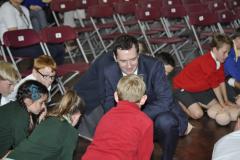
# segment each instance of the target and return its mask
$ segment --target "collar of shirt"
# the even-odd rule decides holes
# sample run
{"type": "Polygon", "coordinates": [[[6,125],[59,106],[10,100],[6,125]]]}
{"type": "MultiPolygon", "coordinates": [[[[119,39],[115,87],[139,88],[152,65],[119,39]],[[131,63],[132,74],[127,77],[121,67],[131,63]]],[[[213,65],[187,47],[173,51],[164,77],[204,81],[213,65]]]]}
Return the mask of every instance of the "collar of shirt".
{"type": "Polygon", "coordinates": [[[221,63],[218,61],[217,60],[213,52],[212,51],[210,52],[212,57],[216,63],[216,68],[217,70],[220,69],[221,63]]]}
{"type": "Polygon", "coordinates": [[[122,107],[127,106],[127,107],[131,107],[135,109],[140,110],[139,106],[135,103],[134,102],[130,102],[126,100],[123,100],[118,102],[116,107],[120,107],[118,106],[122,107]]]}
{"type": "MultiPolygon", "coordinates": [[[[235,43],[233,43],[233,45],[234,46],[233,49],[234,49],[234,53],[235,53],[235,62],[237,62],[238,61],[238,58],[240,56],[239,53],[240,52],[239,49],[236,47],[235,43]]],[[[234,41],[233,41],[234,42],[234,41]]]]}
{"type": "Polygon", "coordinates": [[[7,104],[9,101],[7,97],[1,96],[0,99],[0,106],[7,104]]]}
{"type": "MultiPolygon", "coordinates": [[[[138,67],[134,72],[134,73],[132,74],[137,75],[138,71],[138,67]]],[[[128,75],[126,74],[123,72],[122,71],[123,76],[124,76],[128,75]]]]}

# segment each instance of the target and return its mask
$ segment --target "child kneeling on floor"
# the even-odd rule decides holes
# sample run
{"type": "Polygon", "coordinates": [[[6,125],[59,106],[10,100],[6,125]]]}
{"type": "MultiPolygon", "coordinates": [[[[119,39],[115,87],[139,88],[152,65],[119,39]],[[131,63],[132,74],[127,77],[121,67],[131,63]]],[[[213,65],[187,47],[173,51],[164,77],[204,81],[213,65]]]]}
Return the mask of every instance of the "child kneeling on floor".
{"type": "Polygon", "coordinates": [[[113,108],[103,116],[98,125],[92,143],[88,148],[82,160],[114,160],[118,159],[131,160],[150,160],[153,149],[153,125],[152,121],[145,113],[140,110],[141,106],[146,102],[147,96],[145,95],[146,87],[144,82],[139,76],[135,75],[128,75],[121,78],[117,86],[116,92],[114,93],[114,97],[117,103],[116,107],[113,108]]]}

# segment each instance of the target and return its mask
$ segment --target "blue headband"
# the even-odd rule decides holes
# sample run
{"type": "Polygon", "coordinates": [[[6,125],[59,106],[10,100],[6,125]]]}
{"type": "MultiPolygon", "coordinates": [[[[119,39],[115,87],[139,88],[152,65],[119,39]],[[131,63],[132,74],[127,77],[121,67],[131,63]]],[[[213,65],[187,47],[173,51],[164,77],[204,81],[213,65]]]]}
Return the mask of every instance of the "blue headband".
{"type": "Polygon", "coordinates": [[[38,86],[37,86],[33,84],[29,87],[29,91],[30,91],[32,95],[31,96],[32,100],[35,101],[39,99],[41,97],[39,91],[38,86]]]}

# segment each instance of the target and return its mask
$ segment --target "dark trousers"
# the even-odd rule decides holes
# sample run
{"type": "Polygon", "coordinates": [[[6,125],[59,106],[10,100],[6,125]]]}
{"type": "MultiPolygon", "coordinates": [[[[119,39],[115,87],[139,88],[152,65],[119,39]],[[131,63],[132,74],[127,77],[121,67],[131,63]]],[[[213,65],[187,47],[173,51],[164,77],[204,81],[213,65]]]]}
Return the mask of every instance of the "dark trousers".
{"type": "Polygon", "coordinates": [[[157,114],[148,110],[144,110],[144,111],[154,122],[154,139],[156,139],[160,144],[162,148],[163,152],[162,157],[161,155],[161,160],[172,160],[174,155],[179,137],[179,136],[184,135],[185,132],[187,128],[188,119],[186,115],[182,110],[178,104],[175,104],[171,111],[163,112],[157,114]]]}

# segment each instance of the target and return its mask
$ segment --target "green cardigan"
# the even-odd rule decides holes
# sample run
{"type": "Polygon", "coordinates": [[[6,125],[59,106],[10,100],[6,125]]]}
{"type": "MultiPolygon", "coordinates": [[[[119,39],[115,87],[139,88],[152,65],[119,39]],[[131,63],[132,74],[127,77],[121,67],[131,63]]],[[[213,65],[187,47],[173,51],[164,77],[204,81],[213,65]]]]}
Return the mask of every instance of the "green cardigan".
{"type": "Polygon", "coordinates": [[[77,130],[65,120],[60,120],[59,118],[53,117],[49,117],[38,125],[34,130],[30,136],[26,139],[17,147],[12,151],[8,157],[9,158],[19,160],[72,160],[73,158],[73,153],[77,144],[78,136],[77,130]]]}
{"type": "Polygon", "coordinates": [[[29,120],[28,112],[16,101],[14,101],[0,107],[0,158],[4,156],[8,151],[9,150],[13,148],[17,145],[24,139],[28,136],[28,132],[29,120]]]}

